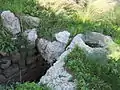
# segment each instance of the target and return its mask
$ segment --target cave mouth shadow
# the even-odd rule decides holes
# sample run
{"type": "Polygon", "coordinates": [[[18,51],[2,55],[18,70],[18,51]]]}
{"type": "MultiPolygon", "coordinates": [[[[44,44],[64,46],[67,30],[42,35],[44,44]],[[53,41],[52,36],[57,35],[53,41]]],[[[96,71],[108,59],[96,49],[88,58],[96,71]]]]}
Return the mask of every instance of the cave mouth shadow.
{"type": "Polygon", "coordinates": [[[92,48],[103,48],[103,46],[102,46],[98,43],[95,42],[85,41],[85,44],[92,48]]]}
{"type": "Polygon", "coordinates": [[[24,65],[26,66],[20,69],[20,66],[17,64],[15,64],[11,63],[10,67],[8,67],[8,69],[3,70],[2,69],[2,73],[0,73],[0,77],[2,75],[6,77],[6,78],[5,80],[0,80],[0,85],[9,85],[13,84],[14,86],[14,83],[19,82],[17,83],[32,82],[38,83],[39,82],[41,77],[44,76],[47,71],[50,67],[51,66],[47,63],[48,62],[44,60],[40,53],[36,50],[36,51],[33,56],[27,57],[30,59],[28,60],[33,59],[34,59],[32,63],[27,65],[28,64],[24,65]],[[8,77],[7,78],[5,74],[5,72],[9,69],[9,70],[7,74],[12,73],[10,72],[14,72],[13,74],[8,77]],[[19,69],[17,71],[13,71],[15,67],[13,66],[17,66],[19,69]],[[14,68],[10,69],[12,67],[14,68]]]}

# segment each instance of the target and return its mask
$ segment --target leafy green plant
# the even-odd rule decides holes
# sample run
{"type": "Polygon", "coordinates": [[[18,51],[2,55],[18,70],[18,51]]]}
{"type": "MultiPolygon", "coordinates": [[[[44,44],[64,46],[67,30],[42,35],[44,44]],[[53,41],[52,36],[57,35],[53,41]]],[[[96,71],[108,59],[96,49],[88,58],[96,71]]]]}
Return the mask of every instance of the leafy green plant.
{"type": "Polygon", "coordinates": [[[23,83],[15,82],[17,83],[12,83],[8,85],[2,85],[4,84],[0,85],[0,90],[51,90],[51,89],[45,86],[36,84],[35,82],[27,82],[23,83]]]}
{"type": "Polygon", "coordinates": [[[15,90],[48,90],[48,88],[43,86],[40,86],[33,82],[32,83],[26,82],[25,83],[16,85],[16,86],[15,90]]]}
{"type": "Polygon", "coordinates": [[[76,79],[77,85],[77,89],[80,90],[119,90],[120,86],[120,79],[119,74],[120,76],[120,70],[119,66],[120,64],[120,60],[117,61],[113,60],[108,60],[110,61],[106,64],[99,64],[98,62],[91,60],[88,59],[90,58],[87,58],[86,54],[78,47],[76,47],[66,58],[66,65],[65,65],[70,72],[74,77],[76,79]]]}
{"type": "Polygon", "coordinates": [[[9,86],[1,85],[0,86],[0,90],[12,90],[9,86]]]}
{"type": "Polygon", "coordinates": [[[36,0],[3,0],[5,1],[1,0],[0,1],[0,8],[2,11],[5,10],[10,10],[16,13],[21,13],[26,12],[26,11],[30,13],[29,11],[32,10],[31,7],[34,8],[32,7],[36,5],[35,4],[36,0]]]}
{"type": "MultiPolygon", "coordinates": [[[[107,35],[109,35],[113,37],[117,43],[120,43],[119,37],[120,38],[119,32],[120,34],[119,19],[119,7],[116,7],[112,13],[108,13],[102,14],[102,16],[94,12],[94,9],[89,1],[86,6],[87,7],[82,8],[78,7],[77,4],[72,5],[68,3],[66,4],[67,3],[63,0],[60,4],[58,1],[59,0],[52,1],[54,0],[47,1],[49,0],[42,1],[44,0],[8,0],[10,1],[6,0],[4,2],[4,7],[2,4],[1,7],[2,10],[6,10],[8,9],[18,14],[22,13],[27,14],[34,16],[36,16],[40,18],[40,24],[38,28],[38,33],[40,38],[41,37],[51,40],[55,39],[54,38],[54,34],[57,32],[65,30],[68,30],[72,35],[73,36],[79,33],[94,31],[106,34],[107,35]],[[62,5],[62,8],[59,8],[60,5],[62,5]],[[17,9],[21,8],[20,9],[20,10],[17,9]],[[32,6],[32,10],[31,8],[32,6]],[[61,4],[62,3],[64,4],[61,4]],[[49,4],[51,5],[48,5],[49,4]],[[55,8],[56,7],[58,8],[55,8]]],[[[0,1],[0,4],[3,3],[3,1],[0,1]]],[[[23,24],[23,28],[25,26],[24,22],[23,24]]]]}
{"type": "Polygon", "coordinates": [[[15,47],[15,42],[12,38],[12,34],[5,29],[2,25],[1,20],[0,21],[0,51],[10,53],[17,50],[16,45],[15,47]]]}

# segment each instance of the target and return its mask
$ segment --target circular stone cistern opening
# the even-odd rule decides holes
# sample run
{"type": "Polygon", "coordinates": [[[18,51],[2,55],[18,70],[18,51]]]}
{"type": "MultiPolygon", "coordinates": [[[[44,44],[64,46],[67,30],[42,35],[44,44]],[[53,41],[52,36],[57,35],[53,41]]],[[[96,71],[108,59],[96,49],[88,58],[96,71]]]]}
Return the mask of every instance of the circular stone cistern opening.
{"type": "Polygon", "coordinates": [[[92,48],[99,48],[104,47],[99,44],[100,43],[95,42],[85,41],[85,44],[92,48]]]}
{"type": "Polygon", "coordinates": [[[40,79],[46,72],[50,66],[42,57],[38,52],[36,48],[35,51],[31,56],[30,56],[20,55],[19,53],[15,53],[11,55],[2,55],[0,52],[0,84],[5,84],[16,82],[23,82],[30,81],[30,82],[34,81],[36,82],[40,80],[40,79]],[[23,60],[22,57],[25,57],[23,60]]]}
{"type": "Polygon", "coordinates": [[[106,36],[100,33],[94,32],[90,32],[88,33],[87,33],[83,35],[81,36],[83,37],[81,37],[85,44],[92,48],[102,48],[106,45],[105,40],[106,39],[108,38],[104,37],[106,36]]]}

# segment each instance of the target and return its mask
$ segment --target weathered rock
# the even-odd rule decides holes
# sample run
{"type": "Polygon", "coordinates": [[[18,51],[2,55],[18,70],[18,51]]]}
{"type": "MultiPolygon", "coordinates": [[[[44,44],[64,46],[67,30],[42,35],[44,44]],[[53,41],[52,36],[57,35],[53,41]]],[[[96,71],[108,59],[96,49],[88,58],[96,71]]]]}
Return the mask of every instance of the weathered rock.
{"type": "Polygon", "coordinates": [[[33,29],[29,29],[24,32],[25,36],[27,36],[27,39],[30,43],[31,44],[35,45],[35,42],[38,36],[37,37],[37,32],[35,28],[33,29]]]}
{"type": "Polygon", "coordinates": [[[20,59],[21,59],[20,54],[21,53],[13,53],[12,56],[12,63],[14,64],[18,64],[20,59]]]}
{"type": "Polygon", "coordinates": [[[63,43],[67,44],[69,39],[70,33],[67,31],[63,31],[61,32],[60,32],[56,34],[55,33],[56,40],[62,43],[63,43]]]}
{"type": "Polygon", "coordinates": [[[26,24],[27,22],[27,26],[28,24],[29,26],[35,28],[33,27],[38,27],[40,22],[40,19],[37,17],[27,16],[23,16],[22,19],[26,24]]]}
{"type": "Polygon", "coordinates": [[[39,39],[37,46],[39,51],[44,59],[47,61],[49,61],[47,62],[51,64],[64,52],[65,48],[65,44],[61,43],[56,41],[50,42],[44,39],[39,39]]]}
{"type": "Polygon", "coordinates": [[[47,46],[47,45],[51,42],[45,39],[42,39],[42,38],[38,40],[38,42],[37,47],[40,53],[43,54],[45,53],[45,50],[47,46]]]}
{"type": "Polygon", "coordinates": [[[11,58],[9,57],[3,57],[0,61],[2,62],[0,66],[2,69],[7,69],[11,64],[11,58]]]}
{"type": "MultiPolygon", "coordinates": [[[[110,46],[108,45],[113,45],[115,44],[111,38],[112,37],[106,36],[104,35],[99,33],[93,32],[90,33],[85,35],[81,34],[76,35],[73,39],[69,46],[67,48],[65,52],[60,55],[60,57],[58,57],[56,62],[50,67],[46,73],[40,80],[39,84],[43,84],[48,86],[49,87],[53,90],[76,90],[76,84],[75,80],[72,79],[72,75],[71,75],[64,69],[64,65],[65,65],[64,59],[72,50],[73,49],[77,46],[76,45],[82,49],[85,53],[88,56],[89,60],[96,60],[101,62],[99,63],[106,63],[107,59],[108,60],[107,56],[109,52],[108,47],[110,46]]],[[[45,47],[44,49],[46,49],[45,47]]]]}
{"type": "Polygon", "coordinates": [[[12,75],[17,72],[19,72],[19,68],[18,65],[15,64],[11,66],[3,72],[6,77],[10,77],[12,75]]]}
{"type": "MultiPolygon", "coordinates": [[[[82,50],[83,48],[83,50],[89,58],[89,59],[93,60],[97,60],[101,62],[106,62],[108,59],[109,54],[112,54],[117,53],[113,50],[109,50],[112,48],[109,46],[114,46],[116,45],[113,41],[110,36],[107,36],[100,33],[94,32],[92,32],[85,35],[81,34],[76,35],[73,39],[71,43],[67,48],[68,49],[73,49],[76,45],[80,47],[82,50]]],[[[119,51],[117,55],[118,56],[120,55],[119,51]]],[[[118,50],[117,48],[116,52],[118,50]]],[[[120,51],[120,48],[119,49],[120,51]]]]}
{"type": "Polygon", "coordinates": [[[6,80],[5,76],[1,75],[0,76],[0,84],[1,84],[6,81],[6,80]]]}
{"type": "Polygon", "coordinates": [[[39,84],[44,84],[51,88],[53,90],[75,90],[76,85],[74,81],[73,79],[72,81],[72,75],[69,74],[64,68],[64,64],[65,64],[64,60],[65,56],[69,54],[71,51],[70,49],[66,51],[58,58],[58,62],[57,60],[52,67],[50,67],[46,74],[41,78],[39,84]]]}
{"type": "Polygon", "coordinates": [[[88,42],[95,43],[102,47],[104,47],[110,44],[113,44],[114,43],[111,37],[106,35],[104,35],[100,33],[95,32],[91,32],[89,33],[84,35],[82,38],[84,41],[84,42],[88,42]]]}
{"type": "Polygon", "coordinates": [[[12,12],[8,11],[4,11],[1,13],[1,17],[3,22],[3,26],[7,28],[7,30],[8,30],[14,35],[15,35],[21,31],[20,27],[20,23],[19,20],[12,12]]]}
{"type": "Polygon", "coordinates": [[[92,48],[85,44],[85,43],[82,38],[83,36],[83,34],[79,34],[75,36],[70,44],[67,48],[67,49],[71,49],[75,48],[76,44],[77,45],[82,48],[87,52],[91,52],[92,48]]]}
{"type": "Polygon", "coordinates": [[[57,59],[63,52],[65,48],[65,45],[61,43],[55,41],[50,43],[47,45],[47,47],[45,51],[47,54],[48,55],[47,60],[49,60],[51,63],[51,61],[54,62],[51,60],[57,59]]]}
{"type": "MultiPolygon", "coordinates": [[[[110,36],[104,35],[100,33],[94,32],[90,32],[92,33],[89,33],[85,35],[84,34],[83,40],[88,43],[89,41],[89,45],[95,43],[93,44],[97,44],[98,47],[99,45],[99,51],[97,47],[97,49],[94,49],[94,53],[98,52],[99,54],[100,52],[102,53],[98,56],[95,57],[105,56],[105,50],[106,50],[108,58],[112,58],[116,60],[118,60],[120,57],[120,46],[114,42],[110,36]]],[[[93,45],[96,46],[92,48],[94,48],[97,46],[93,45]]]]}

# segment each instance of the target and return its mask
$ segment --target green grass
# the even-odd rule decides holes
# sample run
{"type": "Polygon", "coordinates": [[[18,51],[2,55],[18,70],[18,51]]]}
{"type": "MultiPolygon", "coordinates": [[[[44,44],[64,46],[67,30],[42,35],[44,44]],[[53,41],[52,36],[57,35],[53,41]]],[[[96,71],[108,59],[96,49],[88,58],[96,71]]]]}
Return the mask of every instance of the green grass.
{"type": "MultiPolygon", "coordinates": [[[[40,24],[38,28],[38,33],[39,37],[45,38],[49,40],[54,40],[54,34],[60,31],[67,30],[71,33],[71,37],[73,37],[77,34],[80,33],[84,33],[92,31],[94,31],[102,33],[106,35],[110,35],[116,43],[120,44],[120,10],[119,12],[120,7],[116,7],[114,11],[112,11],[105,13],[98,17],[98,14],[96,17],[96,13],[92,12],[95,11],[89,8],[91,7],[87,7],[82,10],[81,11],[78,7],[73,9],[73,5],[63,4],[64,5],[62,9],[60,8],[55,9],[51,7],[42,7],[40,2],[39,4],[35,2],[37,0],[0,0],[0,11],[9,10],[10,10],[19,16],[20,15],[29,14],[27,15],[35,16],[40,18],[40,24]]],[[[83,52],[78,48],[77,48],[73,50],[73,51],[67,58],[67,62],[66,66],[71,72],[77,80],[78,88],[78,90],[119,90],[120,86],[119,84],[120,82],[119,76],[120,72],[119,65],[119,60],[117,61],[111,60],[108,64],[104,65],[101,65],[95,62],[89,62],[87,58],[83,52]]],[[[3,38],[5,37],[0,38],[0,51],[4,51],[7,52],[15,50],[13,46],[15,46],[13,42],[12,42],[10,38],[11,36],[7,33],[6,33],[4,28],[3,27],[1,21],[0,24],[0,34],[5,35],[1,32],[3,31],[5,32],[8,38],[3,38]],[[5,48],[2,50],[1,46],[5,48]]],[[[24,22],[22,22],[23,28],[24,29],[26,29],[24,22]]],[[[59,2],[54,6],[59,6],[59,2]]],[[[47,4],[47,0],[45,0],[46,2],[47,4]]],[[[28,27],[26,28],[30,28],[32,27],[28,27]]]]}
{"type": "Polygon", "coordinates": [[[66,58],[66,65],[65,65],[69,72],[73,75],[74,79],[76,79],[77,85],[77,90],[119,90],[120,86],[120,79],[119,74],[120,76],[120,70],[119,66],[120,64],[120,60],[116,61],[115,60],[111,60],[106,64],[100,64],[96,61],[98,60],[94,61],[92,59],[92,61],[87,58],[84,52],[78,47],[76,47],[66,58]]]}
{"type": "Polygon", "coordinates": [[[52,90],[48,88],[49,87],[43,86],[41,84],[41,86],[33,82],[26,82],[24,83],[17,83],[9,85],[0,85],[0,90],[52,90]]]}
{"type": "Polygon", "coordinates": [[[16,85],[15,88],[15,90],[50,90],[50,89],[44,86],[37,85],[36,83],[32,82],[33,83],[26,82],[25,83],[16,85]]]}
{"type": "Polygon", "coordinates": [[[1,0],[0,1],[0,9],[1,11],[6,10],[10,10],[16,13],[22,13],[26,11],[27,10],[29,10],[35,7],[32,6],[35,6],[35,0],[3,0],[5,1],[1,0]]]}
{"type": "MultiPolygon", "coordinates": [[[[41,3],[36,3],[36,0],[5,0],[3,1],[4,0],[0,1],[0,9],[3,10],[10,10],[16,13],[21,15],[21,13],[24,14],[28,14],[34,16],[36,16],[40,18],[40,25],[38,29],[39,38],[40,37],[42,37],[50,40],[54,40],[54,35],[55,33],[60,31],[67,30],[73,35],[70,36],[74,36],[77,34],[82,32],[83,33],[91,31],[94,31],[104,33],[104,34],[112,36],[117,43],[120,43],[120,39],[119,41],[120,35],[119,36],[120,31],[120,28],[118,23],[120,15],[119,14],[119,8],[117,7],[114,12],[113,10],[112,13],[103,14],[104,16],[100,18],[97,18],[95,17],[96,13],[94,13],[94,9],[91,9],[91,7],[87,7],[83,10],[78,10],[81,8],[75,9],[77,8],[73,9],[69,4],[63,4],[63,6],[64,8],[57,8],[57,10],[54,10],[53,8],[45,7],[41,6],[41,3]],[[62,10],[65,11],[58,14],[56,12],[61,10],[62,12],[62,10]],[[66,7],[70,7],[69,8],[65,8],[66,7]]],[[[59,3],[55,3],[58,5],[59,7],[59,3]]],[[[46,3],[49,1],[45,1],[46,3]]],[[[98,15],[96,16],[98,17],[98,15]]],[[[23,25],[24,27],[24,24],[23,25]]]]}
{"type": "Polygon", "coordinates": [[[9,53],[17,50],[17,47],[15,45],[15,41],[10,38],[12,38],[12,34],[9,32],[8,31],[6,28],[4,28],[1,22],[2,22],[0,17],[0,51],[9,53]]]}

